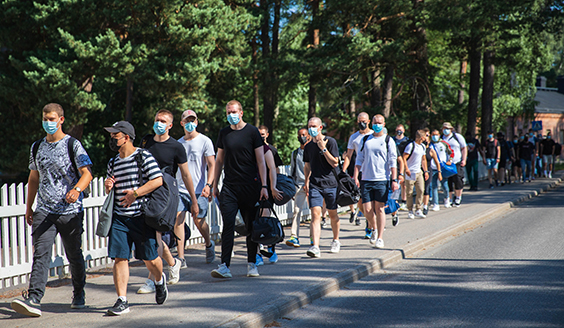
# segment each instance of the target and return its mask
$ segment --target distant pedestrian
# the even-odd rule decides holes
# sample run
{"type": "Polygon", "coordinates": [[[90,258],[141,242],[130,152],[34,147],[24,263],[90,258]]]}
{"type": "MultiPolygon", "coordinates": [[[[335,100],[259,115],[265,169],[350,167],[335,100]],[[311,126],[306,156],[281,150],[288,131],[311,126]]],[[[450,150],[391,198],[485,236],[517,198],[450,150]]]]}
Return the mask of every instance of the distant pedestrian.
{"type": "Polygon", "coordinates": [[[337,211],[337,179],[333,172],[338,165],[339,152],[336,140],[322,134],[323,125],[320,118],[313,117],[308,120],[308,131],[313,140],[305,146],[304,153],[304,161],[305,189],[309,196],[309,202],[312,218],[312,222],[310,227],[313,240],[313,244],[306,253],[311,257],[320,257],[320,247],[321,221],[323,202],[325,200],[328,213],[331,220],[331,226],[333,234],[333,239],[331,245],[331,253],[339,253],[341,244],[339,240],[340,223],[337,211]]]}
{"type": "Polygon", "coordinates": [[[305,127],[298,130],[298,140],[300,143],[300,147],[296,149],[291,153],[290,174],[296,184],[297,192],[294,198],[294,207],[292,216],[291,237],[286,241],[286,245],[294,247],[300,247],[299,238],[299,234],[300,218],[302,217],[303,209],[306,208],[307,196],[304,185],[305,181],[304,168],[304,163],[303,159],[305,146],[311,139],[305,127]]]}
{"type": "Polygon", "coordinates": [[[533,173],[532,170],[532,161],[533,155],[535,151],[534,145],[528,140],[529,136],[525,135],[523,139],[518,146],[518,157],[521,164],[521,168],[523,172],[522,183],[526,181],[531,182],[533,173]]]}
{"type": "Polygon", "coordinates": [[[467,145],[468,152],[467,159],[466,171],[468,180],[470,187],[469,191],[478,191],[479,171],[479,154],[484,158],[484,154],[482,146],[479,140],[474,137],[470,131],[467,131],[465,135],[465,141],[467,145]]]}
{"type": "Polygon", "coordinates": [[[33,317],[42,316],[40,301],[44,296],[55,238],[59,233],[62,240],[66,256],[70,264],[73,289],[72,309],[80,309],[85,307],[85,296],[84,287],[86,282],[84,257],[81,249],[83,228],[83,192],[88,186],[92,178],[90,171],[91,160],[79,141],[64,133],[61,128],[65,120],[64,110],[59,104],[49,103],[43,109],[43,128],[47,135],[32,146],[29,161],[29,173],[25,219],[27,223],[32,226],[33,260],[28,290],[22,293],[23,300],[16,299],[11,302],[11,307],[18,313],[33,317]],[[37,195],[37,202],[35,213],[32,208],[37,195]]]}
{"type": "Polygon", "coordinates": [[[443,135],[442,139],[449,144],[454,154],[452,162],[456,165],[458,173],[448,178],[450,195],[451,193],[450,199],[453,200],[453,205],[458,208],[461,204],[463,188],[464,174],[463,169],[466,165],[467,151],[467,145],[464,138],[460,134],[456,133],[452,125],[448,122],[443,122],[443,135]]]}
{"type": "Polygon", "coordinates": [[[126,294],[129,277],[129,263],[134,243],[136,259],[143,260],[151,275],[155,277],[156,303],[161,305],[168,299],[168,291],[162,261],[158,254],[158,245],[156,231],[145,223],[145,218],[142,211],[142,205],[145,200],[141,197],[149,194],[163,184],[162,174],[157,162],[150,153],[134,146],[135,129],[128,121],[120,121],[104,129],[110,133],[110,150],[120,153],[109,161],[107,169],[107,178],[105,182],[106,194],[115,187],[114,211],[108,241],[108,256],[114,260],[113,273],[114,283],[118,298],[113,307],[108,310],[108,315],[119,315],[130,312],[126,294]],[[141,169],[142,175],[140,180],[137,156],[141,156],[141,169]]]}
{"type": "Polygon", "coordinates": [[[541,143],[540,148],[540,152],[543,157],[543,173],[545,177],[552,178],[552,173],[554,161],[555,145],[556,144],[552,138],[551,132],[549,131],[546,137],[541,143]]]}
{"type": "MultiPolygon", "coordinates": [[[[396,144],[397,156],[398,160],[403,162],[403,166],[406,167],[406,164],[402,155],[404,151],[406,146],[412,141],[410,138],[405,135],[405,128],[403,124],[398,124],[395,129],[396,134],[393,138],[396,144]]],[[[407,211],[406,196],[405,180],[400,181],[401,191],[401,197],[400,210],[407,211]]]]}
{"type": "Polygon", "coordinates": [[[444,195],[444,208],[450,208],[451,206],[449,196],[448,180],[442,176],[442,170],[440,163],[442,162],[448,165],[451,165],[454,155],[449,144],[440,139],[440,132],[437,130],[433,130],[431,134],[431,143],[430,147],[435,151],[439,164],[438,166],[433,160],[431,163],[432,180],[431,191],[433,203],[432,211],[440,211],[439,202],[439,197],[438,188],[440,182],[444,195]]]}
{"type": "Polygon", "coordinates": [[[503,187],[506,183],[510,183],[510,174],[508,170],[510,168],[511,158],[511,146],[507,140],[506,140],[503,132],[497,132],[497,140],[500,147],[500,161],[498,165],[498,175],[497,179],[503,187]]]}
{"type": "Polygon", "coordinates": [[[484,165],[486,165],[488,172],[489,188],[492,189],[494,188],[494,178],[496,186],[498,185],[497,176],[497,170],[500,159],[501,153],[500,146],[497,139],[494,138],[493,130],[488,132],[487,140],[483,144],[485,152],[485,157],[483,160],[484,165]]]}

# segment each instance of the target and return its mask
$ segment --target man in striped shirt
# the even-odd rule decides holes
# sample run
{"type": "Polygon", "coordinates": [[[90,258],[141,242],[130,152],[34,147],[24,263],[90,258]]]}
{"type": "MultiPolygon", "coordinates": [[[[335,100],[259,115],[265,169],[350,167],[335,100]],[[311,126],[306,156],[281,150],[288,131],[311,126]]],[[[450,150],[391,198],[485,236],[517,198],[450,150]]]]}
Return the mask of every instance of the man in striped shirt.
{"type": "Polygon", "coordinates": [[[111,134],[110,149],[119,153],[116,157],[112,158],[108,164],[107,178],[105,182],[106,194],[115,186],[114,213],[109,235],[108,248],[109,257],[115,260],[113,271],[115,288],[119,298],[111,309],[107,310],[109,315],[119,315],[129,312],[129,307],[126,296],[129,273],[128,262],[131,256],[133,242],[135,246],[135,257],[144,261],[148,269],[155,278],[157,304],[162,304],[166,301],[168,294],[166,283],[166,277],[163,272],[161,259],[158,255],[158,247],[155,230],[145,224],[141,208],[144,197],[162,185],[162,174],[156,161],[150,153],[134,147],[135,130],[128,121],[118,121],[113,126],[104,128],[111,134]],[[137,164],[136,157],[141,152],[142,163],[141,168],[143,185],[139,181],[139,169],[137,164]]]}

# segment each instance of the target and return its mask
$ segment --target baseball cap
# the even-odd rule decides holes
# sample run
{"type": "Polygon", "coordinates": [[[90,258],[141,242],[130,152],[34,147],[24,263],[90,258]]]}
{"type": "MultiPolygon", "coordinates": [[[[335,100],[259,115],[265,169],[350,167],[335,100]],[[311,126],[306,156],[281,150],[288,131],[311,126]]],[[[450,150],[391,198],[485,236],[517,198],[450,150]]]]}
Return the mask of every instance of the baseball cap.
{"type": "Polygon", "coordinates": [[[443,127],[445,127],[449,129],[453,129],[453,127],[450,122],[444,122],[443,125],[443,127]]]}
{"type": "Polygon", "coordinates": [[[181,120],[183,120],[189,117],[195,117],[196,119],[198,118],[196,113],[192,110],[187,110],[185,111],[184,111],[181,117],[181,120]]]}
{"type": "Polygon", "coordinates": [[[135,139],[135,130],[133,126],[127,121],[119,121],[115,123],[110,127],[105,127],[104,129],[108,132],[112,133],[116,133],[121,132],[127,135],[129,135],[132,140],[135,139]]]}

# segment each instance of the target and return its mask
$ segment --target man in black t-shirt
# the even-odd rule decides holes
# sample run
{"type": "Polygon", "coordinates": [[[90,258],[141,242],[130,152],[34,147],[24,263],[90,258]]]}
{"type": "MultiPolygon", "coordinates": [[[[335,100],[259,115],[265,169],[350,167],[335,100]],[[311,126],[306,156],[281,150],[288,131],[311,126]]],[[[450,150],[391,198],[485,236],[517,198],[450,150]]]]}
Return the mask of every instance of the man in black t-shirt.
{"type": "Polygon", "coordinates": [[[320,119],[316,117],[312,117],[308,122],[308,131],[313,140],[304,147],[304,164],[305,182],[304,189],[309,195],[309,203],[312,215],[311,231],[311,235],[313,239],[313,244],[307,252],[307,255],[311,257],[320,257],[319,243],[321,230],[321,213],[324,199],[331,221],[331,225],[333,233],[333,240],[331,246],[331,253],[338,253],[340,250],[340,245],[339,236],[340,224],[337,212],[337,178],[332,171],[338,166],[339,152],[337,142],[333,138],[322,135],[322,123],[320,119]]]}
{"type": "Polygon", "coordinates": [[[544,173],[543,171],[545,177],[552,178],[552,172],[554,159],[555,147],[555,142],[552,138],[550,130],[546,136],[546,138],[541,141],[540,146],[540,153],[543,157],[542,163],[543,161],[543,167],[544,173]],[[548,172],[547,170],[548,167],[548,172]]]}
{"type": "MultiPolygon", "coordinates": [[[[161,170],[165,169],[166,172],[175,177],[178,169],[180,169],[181,175],[190,195],[191,199],[197,199],[195,193],[191,175],[188,168],[186,151],[182,145],[176,140],[170,137],[169,132],[172,127],[174,118],[172,112],[165,110],[159,110],[155,116],[155,121],[153,127],[155,135],[147,135],[141,141],[140,147],[148,150],[153,156],[157,162],[161,170]]],[[[167,282],[169,284],[174,284],[178,283],[180,276],[180,268],[185,266],[185,258],[177,259],[173,257],[167,244],[162,242],[162,233],[157,232],[157,240],[159,247],[158,251],[160,256],[169,264],[169,276],[167,282]]],[[[155,290],[154,283],[150,273],[144,285],[139,288],[138,293],[150,293],[155,290]]],[[[192,216],[196,218],[199,211],[197,202],[193,202],[191,209],[192,216]]],[[[178,247],[183,247],[179,244],[178,247]]]]}
{"type": "Polygon", "coordinates": [[[525,135],[523,140],[519,143],[518,148],[517,146],[518,151],[517,155],[520,160],[521,166],[523,173],[523,184],[527,180],[531,183],[532,175],[532,158],[535,151],[535,145],[529,141],[529,136],[525,135]]]}
{"type": "Polygon", "coordinates": [[[479,179],[478,171],[479,167],[478,162],[478,156],[479,152],[484,158],[484,156],[481,144],[479,140],[472,136],[472,134],[468,131],[465,135],[465,139],[467,144],[468,152],[467,160],[466,171],[470,186],[470,191],[478,191],[478,177],[479,179]]]}
{"type": "MultiPolygon", "coordinates": [[[[487,139],[484,143],[485,157],[483,158],[483,162],[487,167],[488,173],[489,187],[490,189],[494,188],[493,180],[497,178],[497,171],[500,160],[501,151],[500,150],[500,146],[498,140],[494,138],[493,131],[489,130],[488,133],[487,139]]],[[[498,181],[496,180],[496,186],[498,185],[498,181]]]]}
{"type": "MultiPolygon", "coordinates": [[[[212,277],[219,278],[231,278],[232,274],[229,269],[233,247],[235,220],[238,211],[240,211],[248,231],[252,231],[253,222],[258,209],[257,204],[259,200],[268,198],[268,191],[266,169],[263,147],[264,143],[257,128],[242,121],[243,113],[241,104],[235,100],[231,100],[226,107],[227,119],[230,125],[220,131],[216,144],[218,148],[214,173],[213,185],[214,195],[218,200],[223,222],[221,264],[211,272],[212,277]],[[221,193],[217,190],[218,180],[224,170],[224,177],[221,193]]],[[[246,237],[248,257],[247,276],[252,277],[259,276],[256,264],[256,259],[258,244],[252,241],[250,235],[246,237]]]]}

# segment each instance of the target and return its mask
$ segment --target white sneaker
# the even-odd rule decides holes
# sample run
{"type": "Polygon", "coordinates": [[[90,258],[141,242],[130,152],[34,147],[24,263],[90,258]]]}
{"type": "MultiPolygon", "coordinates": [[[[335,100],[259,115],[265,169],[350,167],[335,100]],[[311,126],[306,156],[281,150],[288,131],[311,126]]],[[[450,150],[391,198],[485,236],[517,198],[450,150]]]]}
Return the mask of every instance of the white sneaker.
{"type": "Polygon", "coordinates": [[[182,263],[179,259],[175,258],[175,264],[171,267],[170,265],[169,268],[169,280],[166,282],[171,285],[175,284],[179,282],[180,274],[180,269],[182,265],[182,263]]]}
{"type": "Polygon", "coordinates": [[[377,230],[372,230],[372,232],[370,240],[370,244],[374,245],[376,242],[378,233],[377,230]]]}
{"type": "Polygon", "coordinates": [[[408,215],[408,219],[414,219],[414,213],[411,211],[409,211],[408,215]]]}
{"type": "Polygon", "coordinates": [[[549,172],[548,174],[548,178],[552,179],[552,172],[549,172]]]}
{"type": "Polygon", "coordinates": [[[373,247],[376,248],[384,248],[384,243],[383,239],[378,238],[376,242],[373,247]]]}
{"type": "Polygon", "coordinates": [[[427,218],[426,217],[421,210],[417,210],[415,213],[415,217],[423,218],[427,218]]]}
{"type": "Polygon", "coordinates": [[[316,246],[311,246],[307,252],[306,253],[308,256],[318,258],[320,257],[320,249],[316,246]]]}
{"type": "Polygon", "coordinates": [[[408,209],[406,203],[403,203],[403,201],[400,205],[399,210],[402,211],[408,211],[408,209]]]}
{"type": "Polygon", "coordinates": [[[247,273],[247,277],[258,277],[259,275],[258,269],[255,263],[248,263],[247,267],[248,271],[247,273]]]}
{"type": "Polygon", "coordinates": [[[446,198],[444,201],[444,206],[445,208],[449,208],[451,207],[450,198],[446,198]]]}
{"type": "Polygon", "coordinates": [[[143,294],[154,293],[155,291],[155,286],[154,281],[150,279],[146,279],[145,284],[138,289],[137,292],[139,294],[143,294]]]}
{"type": "Polygon", "coordinates": [[[440,211],[440,206],[437,204],[433,205],[433,206],[431,210],[434,211],[440,211]]]}
{"type": "Polygon", "coordinates": [[[331,244],[331,248],[330,252],[333,253],[339,253],[341,244],[339,240],[333,240],[331,244]]]}
{"type": "Polygon", "coordinates": [[[223,263],[217,266],[219,268],[212,270],[211,275],[212,277],[217,278],[232,278],[232,275],[229,269],[226,265],[227,264],[223,263]]]}

